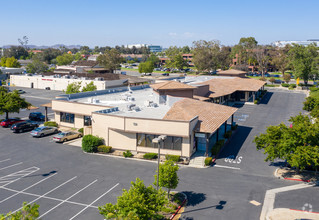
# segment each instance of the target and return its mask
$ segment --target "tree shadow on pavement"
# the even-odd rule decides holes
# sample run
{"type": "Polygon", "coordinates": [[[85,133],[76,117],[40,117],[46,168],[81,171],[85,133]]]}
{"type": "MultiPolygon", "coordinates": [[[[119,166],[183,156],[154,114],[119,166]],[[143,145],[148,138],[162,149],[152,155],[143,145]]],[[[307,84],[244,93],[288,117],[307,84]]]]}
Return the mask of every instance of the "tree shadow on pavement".
{"type": "Polygon", "coordinates": [[[192,191],[183,191],[184,194],[186,194],[188,202],[187,200],[187,206],[195,206],[201,203],[206,200],[206,195],[203,193],[196,193],[192,191]]]}
{"type": "MultiPolygon", "coordinates": [[[[189,213],[197,211],[200,211],[208,209],[214,208],[218,210],[222,210],[226,204],[228,202],[224,201],[219,201],[219,203],[218,204],[206,207],[199,208],[197,209],[193,209],[188,211],[184,211],[183,214],[189,213]]],[[[185,219],[187,219],[186,217],[185,219]]]]}

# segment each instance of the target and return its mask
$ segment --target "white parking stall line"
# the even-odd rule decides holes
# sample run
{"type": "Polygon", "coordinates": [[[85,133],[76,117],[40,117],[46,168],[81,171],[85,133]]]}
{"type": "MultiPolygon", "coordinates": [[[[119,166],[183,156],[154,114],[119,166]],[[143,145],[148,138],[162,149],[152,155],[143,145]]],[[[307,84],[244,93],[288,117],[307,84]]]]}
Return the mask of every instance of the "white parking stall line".
{"type": "Polygon", "coordinates": [[[22,164],[24,162],[20,162],[12,165],[10,165],[6,167],[0,168],[0,170],[2,170],[12,167],[22,164]]]}
{"type": "Polygon", "coordinates": [[[120,184],[118,183],[115,185],[110,189],[106,192],[104,193],[99,197],[87,206],[84,208],[79,212],[71,218],[68,220],[71,220],[77,217],[77,216],[83,212],[97,201],[108,193],[120,184]]]}
{"type": "Polygon", "coordinates": [[[37,167],[31,167],[26,169],[10,174],[0,178],[0,185],[4,183],[6,183],[0,187],[2,187],[6,186],[14,182],[19,180],[24,177],[29,175],[41,169],[37,167]]]}
{"type": "MultiPolygon", "coordinates": [[[[65,200],[52,197],[46,196],[41,197],[43,198],[56,201],[61,202],[65,201],[66,202],[64,203],[68,203],[76,205],[83,206],[85,207],[89,205],[87,204],[81,203],[70,201],[66,201],[65,200]]],[[[32,193],[24,192],[12,189],[5,187],[0,187],[3,189],[13,192],[26,195],[37,197],[39,197],[42,195],[32,193]]],[[[99,209],[97,208],[99,207],[95,206],[92,205],[88,207],[93,208],[99,209]]]]}
{"type": "MultiPolygon", "coordinates": [[[[75,179],[76,178],[78,177],[76,176],[63,183],[51,190],[42,195],[35,199],[30,202],[27,203],[27,205],[31,204],[47,195],[48,194],[61,187],[71,181],[75,179]]],[[[18,209],[11,213],[14,213],[20,210],[21,208],[22,210],[22,207],[18,209]]]]}
{"type": "Polygon", "coordinates": [[[232,167],[220,165],[214,165],[214,167],[226,168],[231,169],[240,170],[240,168],[236,167],[232,167]]]}
{"type": "MultiPolygon", "coordinates": [[[[52,177],[58,173],[56,173],[52,175],[41,180],[26,188],[18,192],[17,192],[14,194],[6,198],[1,201],[0,200],[0,204],[5,201],[25,191],[33,187],[46,180],[52,177]]],[[[0,190],[2,188],[4,188],[0,186],[0,190]]]]}
{"type": "Polygon", "coordinates": [[[1,160],[0,163],[11,160],[11,158],[7,158],[9,159],[1,160]]]}
{"type": "Polygon", "coordinates": [[[46,212],[44,213],[40,216],[37,218],[41,218],[47,214],[61,205],[76,195],[90,186],[96,182],[98,180],[96,180],[92,182],[91,183],[75,193],[69,197],[58,204],[46,212]]]}

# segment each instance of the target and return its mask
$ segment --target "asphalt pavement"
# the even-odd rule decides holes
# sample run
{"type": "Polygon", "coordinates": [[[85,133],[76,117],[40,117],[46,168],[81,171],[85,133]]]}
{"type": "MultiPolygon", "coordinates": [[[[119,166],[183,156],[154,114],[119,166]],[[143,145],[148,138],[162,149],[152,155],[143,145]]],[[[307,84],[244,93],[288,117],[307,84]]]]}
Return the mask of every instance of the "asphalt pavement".
{"type": "MultiPolygon", "coordinates": [[[[55,143],[51,141],[51,136],[40,138],[32,138],[29,133],[13,134],[9,129],[0,128],[0,212],[14,211],[20,208],[23,201],[40,203],[40,219],[104,219],[99,213],[97,207],[110,202],[114,204],[117,196],[121,195],[123,188],[129,188],[130,182],[140,177],[147,185],[153,184],[156,164],[142,161],[137,161],[86,154],[78,147],[55,143]]],[[[264,102],[258,105],[250,106],[246,105],[239,109],[235,120],[244,119],[239,121],[239,129],[216,162],[216,166],[204,169],[181,167],[179,173],[180,180],[177,190],[187,194],[189,201],[181,219],[236,219],[241,220],[258,219],[260,215],[266,190],[296,184],[295,182],[281,180],[274,177],[273,172],[276,167],[264,162],[265,155],[261,151],[257,151],[252,141],[254,136],[265,130],[268,125],[283,122],[287,123],[288,116],[297,114],[301,109],[305,95],[297,93],[274,91],[266,95],[264,102]],[[224,160],[230,155],[242,156],[240,163],[229,162],[224,160]]],[[[41,96],[41,91],[26,91],[26,99],[32,101],[34,96],[38,95],[44,98],[54,96],[53,94],[41,96]]],[[[300,207],[288,198],[279,199],[278,208],[283,203],[288,207],[300,207]]],[[[47,103],[47,99],[38,99],[38,103],[47,103]]],[[[308,194],[316,195],[317,191],[312,191],[308,194]]],[[[301,203],[309,201],[305,199],[301,203]]]]}

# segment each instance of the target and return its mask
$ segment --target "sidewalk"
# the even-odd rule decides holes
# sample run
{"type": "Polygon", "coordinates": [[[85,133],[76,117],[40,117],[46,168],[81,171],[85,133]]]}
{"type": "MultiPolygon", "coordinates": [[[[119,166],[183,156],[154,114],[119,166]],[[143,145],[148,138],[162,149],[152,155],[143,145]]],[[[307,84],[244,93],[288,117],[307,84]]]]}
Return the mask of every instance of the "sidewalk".
{"type": "Polygon", "coordinates": [[[268,220],[294,220],[299,219],[318,220],[319,218],[319,213],[316,213],[298,210],[293,210],[285,208],[277,208],[270,212],[267,217],[268,220]]]}

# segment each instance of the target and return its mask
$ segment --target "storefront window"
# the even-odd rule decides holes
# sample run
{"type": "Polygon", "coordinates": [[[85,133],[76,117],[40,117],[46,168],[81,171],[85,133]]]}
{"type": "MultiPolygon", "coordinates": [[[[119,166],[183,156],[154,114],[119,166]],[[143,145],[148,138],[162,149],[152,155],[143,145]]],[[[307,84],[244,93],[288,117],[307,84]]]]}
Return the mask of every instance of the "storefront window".
{"type": "MultiPolygon", "coordinates": [[[[165,139],[163,144],[161,148],[163,149],[176,150],[181,150],[182,144],[182,139],[181,137],[167,136],[167,138],[165,139]]],[[[157,145],[152,144],[152,140],[157,137],[158,137],[158,135],[144,134],[137,133],[137,146],[147,147],[154,148],[154,147],[157,148],[157,145]]]]}
{"type": "Polygon", "coordinates": [[[60,112],[60,120],[61,122],[74,123],[74,114],[62,112],[60,112]]]}

